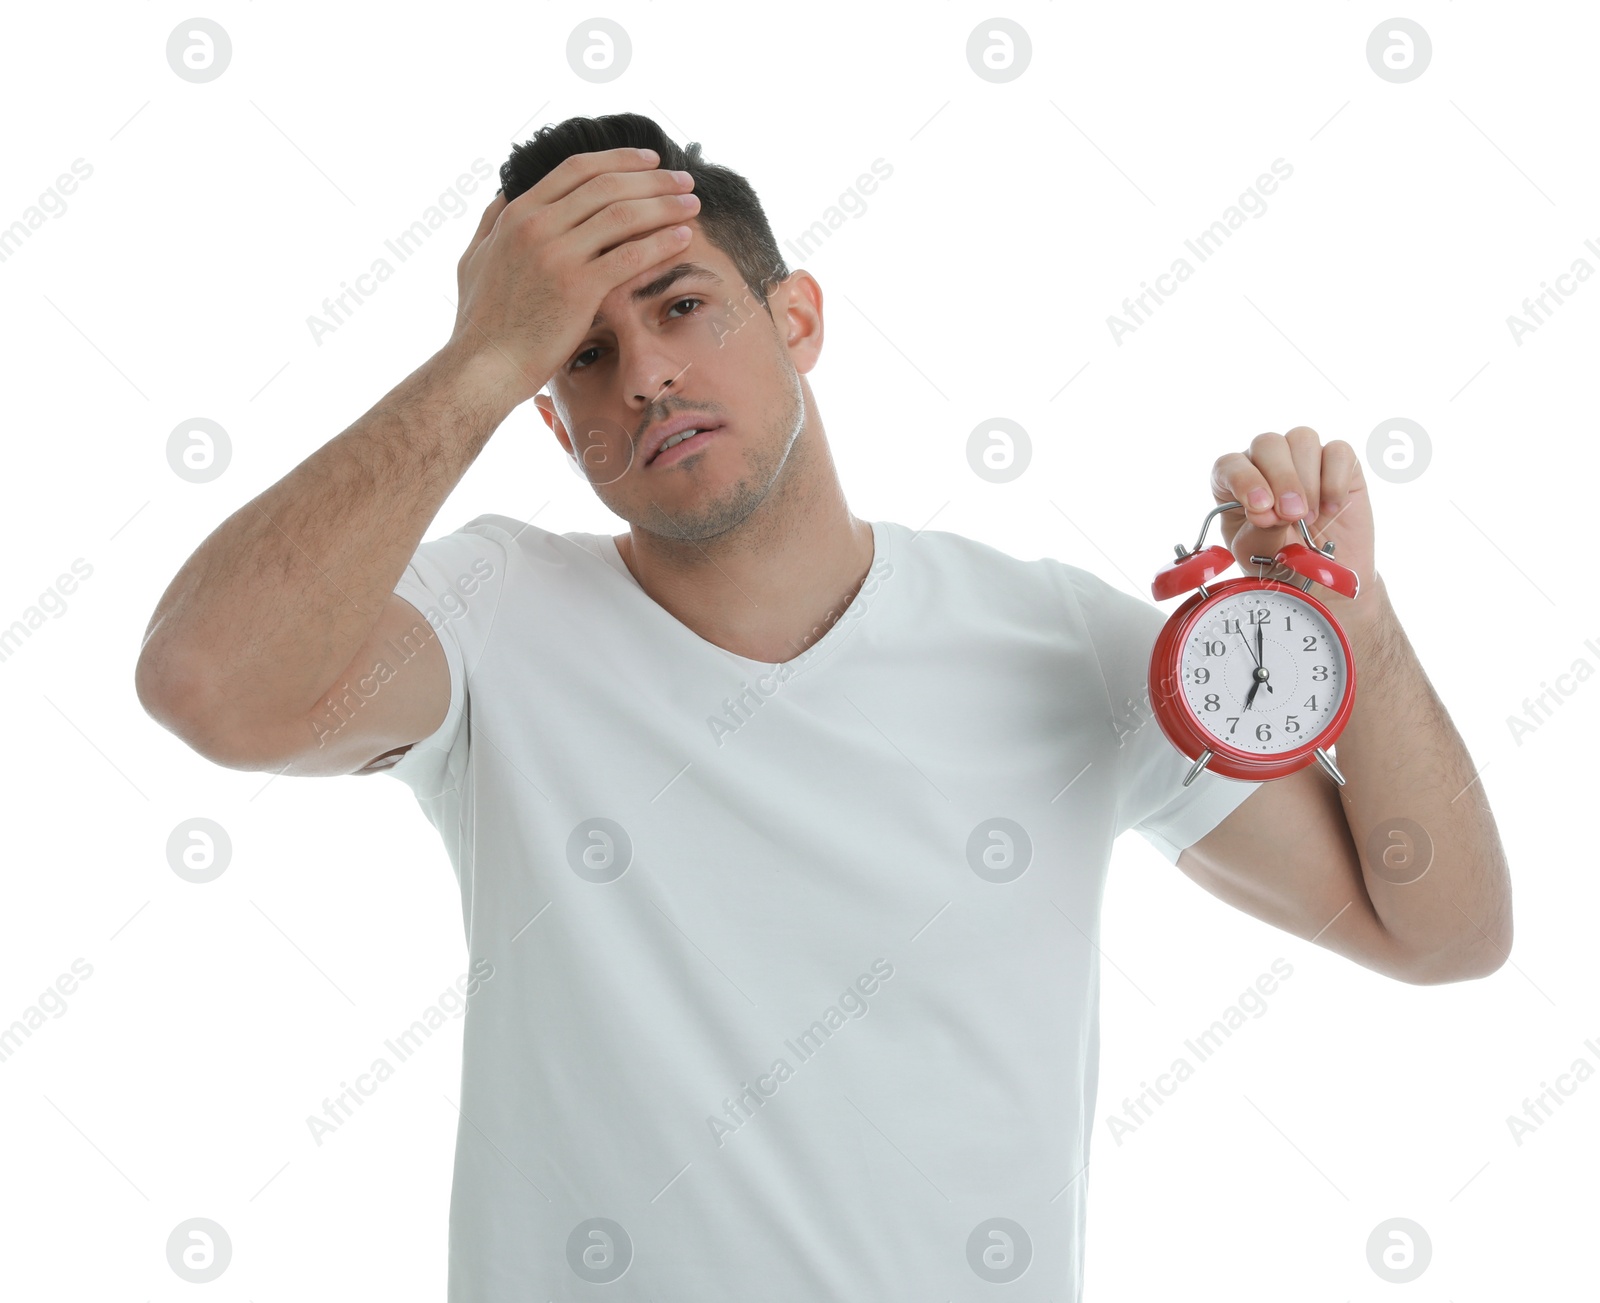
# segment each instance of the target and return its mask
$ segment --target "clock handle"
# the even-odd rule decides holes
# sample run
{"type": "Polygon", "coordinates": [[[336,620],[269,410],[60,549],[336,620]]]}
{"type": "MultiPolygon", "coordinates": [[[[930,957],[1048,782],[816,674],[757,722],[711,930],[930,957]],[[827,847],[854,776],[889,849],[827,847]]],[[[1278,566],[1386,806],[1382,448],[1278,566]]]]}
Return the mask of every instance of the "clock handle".
{"type": "Polygon", "coordinates": [[[1193,549],[1185,549],[1181,543],[1174,545],[1175,558],[1156,573],[1151,588],[1152,596],[1159,601],[1197,589],[1203,597],[1208,596],[1206,585],[1218,575],[1235,565],[1235,558],[1228,548],[1221,546],[1203,547],[1212,518],[1221,512],[1241,507],[1237,501],[1217,505],[1206,516],[1193,549]]]}
{"type": "Polygon", "coordinates": [[[1202,547],[1212,519],[1217,515],[1225,511],[1242,508],[1243,504],[1237,501],[1232,501],[1217,505],[1205,517],[1195,545],[1191,552],[1198,553],[1202,547]]]}
{"type": "MultiPolygon", "coordinates": [[[[1191,554],[1199,552],[1203,545],[1211,521],[1216,515],[1229,510],[1242,508],[1243,504],[1236,500],[1219,504],[1206,514],[1201,530],[1191,554]]],[[[1319,549],[1312,539],[1305,521],[1304,517],[1298,517],[1295,522],[1305,542],[1306,547],[1314,551],[1320,551],[1330,556],[1334,550],[1334,543],[1330,540],[1319,549]]]]}

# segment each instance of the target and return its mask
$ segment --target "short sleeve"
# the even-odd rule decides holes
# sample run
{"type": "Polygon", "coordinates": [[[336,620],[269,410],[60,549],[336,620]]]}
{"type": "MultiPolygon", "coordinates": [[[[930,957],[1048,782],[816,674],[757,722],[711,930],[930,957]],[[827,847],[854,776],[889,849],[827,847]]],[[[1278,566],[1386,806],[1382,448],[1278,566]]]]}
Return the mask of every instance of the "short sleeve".
{"type": "Polygon", "coordinates": [[[452,533],[420,544],[396,585],[394,593],[411,604],[434,631],[446,658],[450,681],[450,702],[441,726],[386,765],[375,764],[370,771],[389,774],[408,784],[419,798],[431,798],[455,787],[466,767],[471,734],[467,722],[471,675],[488,641],[504,588],[512,541],[501,527],[479,517],[452,533]]]}
{"type": "Polygon", "coordinates": [[[1119,590],[1087,571],[1067,565],[1067,575],[1104,678],[1120,762],[1116,835],[1132,828],[1174,865],[1182,851],[1207,835],[1262,784],[1233,779],[1205,769],[1186,788],[1182,782],[1193,762],[1170,742],[1154,717],[1148,686],[1148,672],[1155,641],[1169,614],[1151,602],[1119,590]]]}

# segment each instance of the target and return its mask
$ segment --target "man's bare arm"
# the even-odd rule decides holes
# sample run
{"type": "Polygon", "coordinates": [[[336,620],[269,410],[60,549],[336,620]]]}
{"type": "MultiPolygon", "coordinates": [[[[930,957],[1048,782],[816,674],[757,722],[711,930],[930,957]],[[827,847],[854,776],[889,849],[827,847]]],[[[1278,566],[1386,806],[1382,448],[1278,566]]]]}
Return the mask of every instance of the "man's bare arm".
{"type": "MultiPolygon", "coordinates": [[[[221,524],[183,565],[164,594],[148,627],[135,675],[139,699],[153,717],[215,763],[242,769],[278,768],[317,740],[308,719],[336,679],[356,665],[387,610],[392,622],[412,609],[392,592],[439,507],[508,412],[474,368],[442,350],[395,387],[370,412],[221,524]]],[[[375,694],[361,721],[342,737],[340,749],[397,731],[421,738],[442,719],[449,691],[442,651],[431,636],[419,656],[400,671],[412,680],[397,691],[375,694]]]]}
{"type": "Polygon", "coordinates": [[[1179,869],[1224,901],[1376,971],[1413,984],[1439,984],[1487,976],[1506,962],[1514,931],[1509,870],[1496,825],[1467,750],[1405,636],[1380,579],[1359,600],[1330,598],[1353,644],[1362,675],[1354,710],[1337,743],[1337,763],[1348,781],[1338,788],[1314,765],[1266,785],[1178,858],[1179,869]]]}
{"type": "Polygon", "coordinates": [[[433,637],[329,744],[315,726],[319,712],[371,666],[372,653],[416,614],[392,590],[439,507],[509,411],[538,391],[579,343],[608,292],[678,252],[688,235],[677,225],[694,206],[688,179],[657,169],[655,155],[630,148],[571,155],[513,202],[496,194],[456,268],[460,294],[452,339],[357,422],[220,525],[185,563],[161,599],[147,630],[134,677],[147,712],[206,757],[227,767],[338,774],[435,730],[448,706],[449,685],[442,651],[433,637]]]}
{"type": "Polygon", "coordinates": [[[1255,437],[1247,454],[1226,453],[1213,464],[1212,490],[1217,502],[1241,504],[1223,513],[1225,539],[1243,568],[1253,556],[1275,557],[1298,518],[1317,546],[1327,544],[1360,581],[1354,598],[1328,589],[1319,598],[1347,632],[1359,671],[1354,708],[1336,743],[1336,762],[1347,782],[1331,789],[1312,768],[1268,784],[1180,857],[1177,866],[1224,900],[1380,972],[1420,985],[1482,978],[1507,960],[1514,932],[1509,867],[1494,818],[1470,755],[1404,633],[1375,566],[1375,529],[1361,461],[1347,441],[1322,443],[1315,430],[1302,426],[1255,437]]]}

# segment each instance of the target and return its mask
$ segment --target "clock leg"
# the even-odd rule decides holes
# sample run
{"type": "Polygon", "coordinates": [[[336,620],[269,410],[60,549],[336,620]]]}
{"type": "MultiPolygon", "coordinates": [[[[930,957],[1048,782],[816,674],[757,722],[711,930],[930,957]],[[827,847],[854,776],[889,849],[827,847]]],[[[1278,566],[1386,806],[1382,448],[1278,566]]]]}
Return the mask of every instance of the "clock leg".
{"type": "Polygon", "coordinates": [[[1184,779],[1182,785],[1186,787],[1190,784],[1206,766],[1213,753],[1210,749],[1206,749],[1196,760],[1184,779]]]}
{"type": "Polygon", "coordinates": [[[1337,784],[1341,786],[1345,785],[1346,781],[1329,756],[1321,747],[1314,748],[1314,754],[1322,766],[1337,784]]]}

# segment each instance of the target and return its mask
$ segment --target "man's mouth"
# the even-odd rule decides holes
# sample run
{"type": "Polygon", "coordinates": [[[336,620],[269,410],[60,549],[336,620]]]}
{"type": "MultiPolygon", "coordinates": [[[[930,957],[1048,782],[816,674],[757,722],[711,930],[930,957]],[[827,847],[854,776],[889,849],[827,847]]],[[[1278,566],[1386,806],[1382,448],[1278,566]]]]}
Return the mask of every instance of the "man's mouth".
{"type": "Polygon", "coordinates": [[[663,443],[649,462],[651,466],[669,464],[693,454],[705,445],[711,436],[721,429],[718,425],[707,427],[696,427],[676,434],[663,443]]]}

